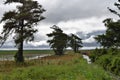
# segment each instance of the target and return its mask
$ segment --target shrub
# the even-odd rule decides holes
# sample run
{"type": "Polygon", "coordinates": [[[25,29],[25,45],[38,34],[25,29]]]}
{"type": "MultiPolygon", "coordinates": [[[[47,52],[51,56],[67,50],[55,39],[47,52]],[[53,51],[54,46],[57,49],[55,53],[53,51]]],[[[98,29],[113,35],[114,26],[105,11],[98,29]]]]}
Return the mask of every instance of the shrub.
{"type": "Polygon", "coordinates": [[[108,54],[113,55],[118,55],[119,51],[118,49],[114,48],[109,48],[108,50],[108,54]]]}
{"type": "Polygon", "coordinates": [[[95,62],[100,65],[106,70],[108,70],[108,68],[111,62],[111,56],[109,55],[106,55],[99,57],[99,59],[95,62]]]}
{"type": "Polygon", "coordinates": [[[100,49],[96,48],[89,57],[90,57],[92,62],[94,62],[101,56],[107,54],[107,50],[105,49],[100,49]]]}
{"type": "Polygon", "coordinates": [[[102,49],[98,49],[96,48],[92,53],[90,56],[92,62],[94,62],[98,64],[104,68],[106,70],[111,71],[109,72],[113,73],[117,75],[120,75],[120,57],[119,59],[120,55],[120,50],[116,49],[116,48],[102,49]]]}
{"type": "Polygon", "coordinates": [[[113,73],[120,76],[120,58],[119,57],[115,57],[113,58],[112,59],[110,67],[109,65],[109,70],[113,73]]]}

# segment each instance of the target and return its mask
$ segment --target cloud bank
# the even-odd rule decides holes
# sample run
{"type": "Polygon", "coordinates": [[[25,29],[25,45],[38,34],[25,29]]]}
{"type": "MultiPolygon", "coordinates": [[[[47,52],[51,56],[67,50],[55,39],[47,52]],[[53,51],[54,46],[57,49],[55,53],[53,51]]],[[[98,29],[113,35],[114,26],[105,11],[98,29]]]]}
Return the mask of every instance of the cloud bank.
{"type": "MultiPolygon", "coordinates": [[[[113,6],[115,0],[79,0],[51,0],[53,1],[47,0],[37,0],[47,11],[43,14],[46,18],[45,20],[41,21],[37,27],[38,27],[39,33],[38,31],[35,35],[35,41],[32,42],[24,43],[24,47],[27,48],[49,48],[49,45],[45,42],[49,39],[48,38],[46,35],[46,34],[51,32],[52,30],[49,28],[54,24],[58,26],[67,34],[73,33],[78,35],[81,39],[82,38],[84,48],[85,47],[97,47],[99,46],[94,39],[95,36],[101,34],[102,34],[105,32],[106,28],[102,22],[105,19],[110,17],[114,17],[114,15],[110,13],[107,9],[107,7],[115,8],[113,6]]],[[[15,9],[15,5],[17,4],[5,5],[3,5],[3,0],[1,0],[0,3],[0,19],[5,11],[7,11],[15,9]]],[[[5,48],[14,47],[15,44],[14,43],[13,39],[9,38],[3,47],[5,48]]],[[[0,24],[0,29],[2,32],[2,25],[4,24],[0,24]]]]}

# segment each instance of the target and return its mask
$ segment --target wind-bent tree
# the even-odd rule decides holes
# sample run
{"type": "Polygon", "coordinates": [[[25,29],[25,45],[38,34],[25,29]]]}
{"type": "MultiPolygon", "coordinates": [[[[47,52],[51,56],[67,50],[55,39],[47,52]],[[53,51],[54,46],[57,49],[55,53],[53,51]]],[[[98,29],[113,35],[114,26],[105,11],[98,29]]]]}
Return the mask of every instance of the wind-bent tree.
{"type": "Polygon", "coordinates": [[[79,48],[82,47],[82,40],[81,42],[82,39],[77,36],[78,35],[72,34],[71,35],[69,39],[70,43],[69,41],[69,46],[72,48],[75,53],[79,52],[79,48]]]}
{"type": "MultiPolygon", "coordinates": [[[[120,19],[116,21],[112,20],[114,19],[109,18],[103,21],[105,25],[107,28],[106,33],[102,35],[98,35],[97,37],[94,38],[105,48],[110,48],[111,47],[116,48],[120,47],[120,19]]],[[[110,12],[111,12],[116,15],[120,18],[120,13],[116,11],[109,8],[108,8],[110,12]]],[[[119,11],[120,9],[120,0],[117,0],[119,1],[114,4],[118,9],[119,11]]]]}
{"type": "Polygon", "coordinates": [[[117,21],[116,22],[111,19],[106,19],[104,22],[106,27],[107,27],[106,33],[101,35],[99,35],[96,37],[94,38],[105,48],[110,48],[111,47],[116,48],[120,46],[120,21],[119,20],[117,21]]]}
{"type": "Polygon", "coordinates": [[[68,35],[64,33],[63,32],[58,26],[54,25],[50,28],[54,30],[52,33],[47,34],[48,37],[52,37],[52,39],[47,41],[51,47],[51,49],[52,47],[56,55],[63,55],[64,53],[65,48],[66,50],[68,39],[68,35]]]}
{"type": "Polygon", "coordinates": [[[61,30],[58,26],[54,25],[50,28],[54,30],[52,33],[47,34],[48,37],[52,37],[52,39],[47,41],[51,47],[51,49],[52,47],[56,55],[63,55],[64,54],[64,50],[68,47],[71,47],[72,48],[74,52],[78,52],[79,48],[82,47],[82,45],[81,47],[82,42],[80,38],[74,34],[70,35],[70,36],[64,33],[63,34],[63,30],[61,30]]]}
{"type": "Polygon", "coordinates": [[[18,50],[15,56],[16,63],[17,62],[24,62],[23,51],[23,45],[24,41],[28,42],[29,41],[33,41],[34,39],[34,33],[38,32],[37,31],[34,26],[37,25],[38,22],[44,19],[44,16],[43,18],[42,14],[45,10],[42,7],[37,1],[31,0],[6,0],[5,3],[5,4],[18,3],[19,3],[16,7],[16,9],[14,10],[9,11],[4,13],[3,18],[2,16],[1,22],[3,22],[4,23],[2,35],[1,40],[1,45],[3,45],[9,36],[14,33],[16,35],[13,38],[17,48],[18,48],[18,50]]]}

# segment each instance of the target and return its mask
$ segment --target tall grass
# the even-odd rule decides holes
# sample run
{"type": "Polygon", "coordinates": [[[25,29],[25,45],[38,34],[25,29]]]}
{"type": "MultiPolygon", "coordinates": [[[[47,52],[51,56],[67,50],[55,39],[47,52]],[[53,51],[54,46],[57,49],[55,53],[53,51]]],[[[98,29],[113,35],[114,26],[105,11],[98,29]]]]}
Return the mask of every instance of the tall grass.
{"type": "MultiPolygon", "coordinates": [[[[112,80],[112,79],[109,74],[102,69],[102,68],[94,64],[86,64],[88,63],[84,60],[83,60],[81,55],[79,54],[68,54],[70,55],[58,56],[51,56],[47,57],[37,60],[26,61],[26,63],[22,64],[16,64],[16,66],[13,66],[12,70],[3,72],[0,73],[0,80],[112,80]]],[[[6,67],[7,65],[9,63],[6,63],[6,67]]],[[[14,63],[15,62],[11,63],[14,64],[14,63]]],[[[12,66],[13,65],[9,66],[12,67],[12,66]]]]}
{"type": "MultiPolygon", "coordinates": [[[[92,55],[90,55],[91,58],[93,62],[94,62],[101,66],[107,71],[108,71],[113,74],[117,76],[120,76],[120,55],[120,50],[115,48],[110,48],[108,49],[97,49],[93,51],[92,55]]],[[[120,77],[119,78],[118,80],[120,80],[120,77]]]]}

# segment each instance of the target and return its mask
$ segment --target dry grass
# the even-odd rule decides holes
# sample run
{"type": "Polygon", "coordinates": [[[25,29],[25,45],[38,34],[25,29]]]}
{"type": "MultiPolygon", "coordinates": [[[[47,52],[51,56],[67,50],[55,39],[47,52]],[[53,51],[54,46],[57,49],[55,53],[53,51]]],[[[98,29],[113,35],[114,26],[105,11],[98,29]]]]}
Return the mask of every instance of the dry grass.
{"type": "Polygon", "coordinates": [[[15,61],[0,61],[0,72],[2,72],[6,73],[10,72],[14,69],[17,68],[21,68],[26,67],[33,66],[37,65],[35,66],[39,65],[50,64],[64,64],[65,60],[67,62],[68,60],[68,63],[76,58],[80,57],[80,55],[79,54],[73,55],[75,54],[69,54],[71,55],[58,56],[54,55],[52,56],[48,56],[41,58],[32,60],[28,60],[23,63],[19,64],[16,64],[15,61]]]}

